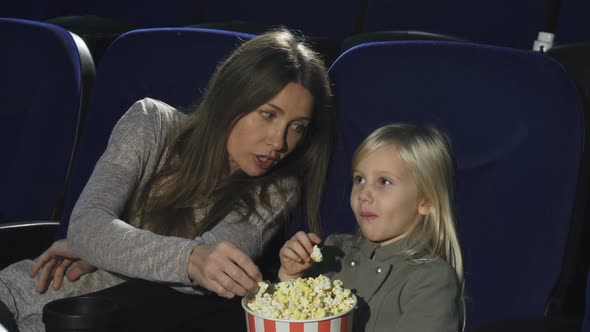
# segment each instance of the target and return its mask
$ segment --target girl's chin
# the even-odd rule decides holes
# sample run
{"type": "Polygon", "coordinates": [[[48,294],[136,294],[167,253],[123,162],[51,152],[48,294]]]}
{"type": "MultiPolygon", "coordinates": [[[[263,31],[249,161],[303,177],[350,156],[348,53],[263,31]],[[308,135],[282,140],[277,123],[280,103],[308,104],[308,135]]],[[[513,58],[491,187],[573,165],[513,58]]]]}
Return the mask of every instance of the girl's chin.
{"type": "Polygon", "coordinates": [[[383,241],[379,236],[379,235],[374,232],[367,232],[365,229],[364,231],[361,227],[361,232],[364,237],[368,240],[372,242],[379,243],[383,241]]]}

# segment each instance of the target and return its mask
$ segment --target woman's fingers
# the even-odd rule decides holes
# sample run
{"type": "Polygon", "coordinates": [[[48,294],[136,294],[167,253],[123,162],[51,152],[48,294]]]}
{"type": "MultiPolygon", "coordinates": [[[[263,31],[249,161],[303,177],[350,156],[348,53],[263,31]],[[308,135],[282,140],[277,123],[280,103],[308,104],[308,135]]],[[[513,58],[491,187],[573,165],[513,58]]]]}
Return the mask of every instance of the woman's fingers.
{"type": "Polygon", "coordinates": [[[239,275],[244,273],[235,271],[237,272],[230,274],[222,273],[217,276],[215,280],[223,289],[220,295],[222,294],[229,293],[230,298],[234,297],[235,295],[242,296],[246,295],[249,291],[240,283],[246,282],[244,276],[239,275]]]}
{"type": "Polygon", "coordinates": [[[66,240],[62,239],[55,242],[46,250],[40,255],[35,263],[31,272],[31,277],[36,277],[38,273],[42,270],[47,263],[54,259],[59,259],[64,258],[73,260],[77,258],[73,254],[68,248],[66,240]]]}
{"type": "Polygon", "coordinates": [[[262,280],[262,276],[258,268],[250,258],[231,242],[224,241],[214,245],[201,245],[194,248],[190,258],[189,269],[189,274],[192,279],[196,281],[202,286],[216,293],[221,296],[230,298],[236,295],[242,296],[258,288],[257,283],[262,280]]]}
{"type": "Polygon", "coordinates": [[[218,263],[221,267],[223,273],[219,274],[217,281],[228,290],[237,295],[243,296],[249,291],[257,290],[258,282],[262,280],[262,275],[258,268],[249,256],[244,253],[236,246],[230,242],[224,241],[217,246],[220,254],[218,263]]]}
{"type": "Polygon", "coordinates": [[[37,292],[41,293],[45,293],[51,280],[54,268],[59,263],[57,259],[52,258],[50,261],[45,264],[44,265],[40,272],[40,274],[37,286],[37,292]]]}
{"type": "Polygon", "coordinates": [[[67,275],[68,280],[72,282],[77,280],[82,276],[89,273],[93,272],[97,270],[97,268],[90,264],[82,260],[77,260],[74,264],[68,271],[66,277],[67,275]]]}
{"type": "Polygon", "coordinates": [[[35,263],[31,272],[31,277],[36,277],[36,276],[43,267],[55,257],[50,253],[50,249],[49,249],[39,256],[39,257],[35,263]]]}
{"type": "Polygon", "coordinates": [[[72,263],[72,259],[65,259],[54,269],[53,278],[53,288],[56,290],[60,289],[63,283],[65,272],[72,263]]]}

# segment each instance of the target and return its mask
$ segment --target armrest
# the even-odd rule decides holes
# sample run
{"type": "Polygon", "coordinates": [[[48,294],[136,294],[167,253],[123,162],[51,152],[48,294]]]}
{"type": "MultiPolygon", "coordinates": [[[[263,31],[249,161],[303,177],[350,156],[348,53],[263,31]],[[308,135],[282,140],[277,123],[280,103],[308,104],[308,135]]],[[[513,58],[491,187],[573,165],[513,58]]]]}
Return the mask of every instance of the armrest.
{"type": "Polygon", "coordinates": [[[540,316],[538,317],[526,317],[500,321],[491,322],[482,326],[477,327],[473,329],[468,329],[468,332],[495,332],[499,331],[512,332],[530,331],[531,332],[577,332],[581,330],[581,320],[576,317],[548,317],[540,316]]]}
{"type": "Polygon", "coordinates": [[[60,223],[56,221],[27,221],[23,222],[12,222],[0,224],[0,270],[15,262],[25,259],[32,259],[38,256],[53,243],[56,232],[60,223]]]}

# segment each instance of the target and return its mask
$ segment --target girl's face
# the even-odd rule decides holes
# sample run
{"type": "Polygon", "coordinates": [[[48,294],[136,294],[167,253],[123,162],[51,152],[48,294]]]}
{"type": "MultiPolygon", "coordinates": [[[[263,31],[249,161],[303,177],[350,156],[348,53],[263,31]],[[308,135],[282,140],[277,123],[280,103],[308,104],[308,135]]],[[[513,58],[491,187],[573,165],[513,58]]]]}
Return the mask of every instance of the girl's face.
{"type": "Polygon", "coordinates": [[[353,171],[353,186],[350,200],[351,206],[363,235],[370,241],[379,243],[383,246],[394,242],[408,234],[428,211],[428,205],[419,193],[412,173],[405,165],[399,157],[398,149],[393,143],[382,147],[371,153],[361,160],[353,171]]]}
{"type": "Polygon", "coordinates": [[[227,143],[231,174],[241,168],[248,176],[261,176],[268,172],[275,164],[293,151],[302,137],[311,120],[313,107],[313,98],[310,92],[299,83],[289,83],[274,97],[256,109],[239,118],[230,131],[227,143]]]}

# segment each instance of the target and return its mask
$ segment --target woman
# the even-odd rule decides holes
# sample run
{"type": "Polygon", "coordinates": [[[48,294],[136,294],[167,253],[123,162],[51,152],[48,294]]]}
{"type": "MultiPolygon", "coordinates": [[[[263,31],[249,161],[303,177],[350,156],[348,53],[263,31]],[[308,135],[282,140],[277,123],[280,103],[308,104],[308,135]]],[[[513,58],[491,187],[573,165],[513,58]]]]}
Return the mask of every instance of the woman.
{"type": "Polygon", "coordinates": [[[134,104],[114,128],[107,149],[97,164],[72,213],[67,240],[56,243],[34,263],[30,261],[19,262],[0,272],[0,299],[16,319],[21,331],[43,330],[40,320],[43,305],[54,299],[88,293],[117,285],[131,277],[170,285],[184,292],[203,294],[212,292],[227,298],[243,295],[256,288],[261,275],[255,263],[286,217],[303,199],[311,229],[317,230],[317,218],[336,117],[330,107],[331,92],[324,64],[315,53],[288,31],[280,30],[262,35],[244,43],[216,70],[209,83],[208,89],[195,111],[188,116],[159,101],[146,98],[134,104]],[[38,281],[22,278],[23,272],[32,270],[33,276],[40,274],[38,281]],[[68,280],[62,280],[68,268],[68,280]],[[45,291],[53,280],[53,288],[45,291]]]}

